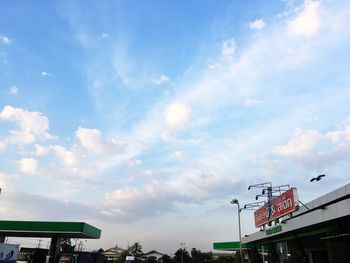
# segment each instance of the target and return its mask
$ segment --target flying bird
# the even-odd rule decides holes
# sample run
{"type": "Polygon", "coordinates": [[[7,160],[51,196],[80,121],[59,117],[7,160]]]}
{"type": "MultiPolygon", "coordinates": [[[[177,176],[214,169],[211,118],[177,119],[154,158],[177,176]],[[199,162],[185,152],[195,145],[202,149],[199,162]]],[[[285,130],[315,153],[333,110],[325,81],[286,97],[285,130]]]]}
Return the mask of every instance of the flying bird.
{"type": "Polygon", "coordinates": [[[327,175],[323,174],[320,174],[322,175],[318,175],[318,176],[311,179],[310,182],[317,181],[321,180],[323,176],[324,177],[327,175]]]}

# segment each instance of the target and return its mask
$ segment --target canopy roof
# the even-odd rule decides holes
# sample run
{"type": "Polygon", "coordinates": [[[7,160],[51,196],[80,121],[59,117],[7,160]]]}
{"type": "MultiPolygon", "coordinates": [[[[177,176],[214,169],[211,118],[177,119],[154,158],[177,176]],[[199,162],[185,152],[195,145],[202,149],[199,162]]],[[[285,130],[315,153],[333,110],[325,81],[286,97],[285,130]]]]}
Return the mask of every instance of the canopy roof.
{"type": "Polygon", "coordinates": [[[0,221],[0,236],[17,237],[36,237],[51,238],[55,236],[66,238],[98,239],[99,239],[101,234],[101,230],[95,227],[83,222],[58,222],[36,221],[0,221]]]}

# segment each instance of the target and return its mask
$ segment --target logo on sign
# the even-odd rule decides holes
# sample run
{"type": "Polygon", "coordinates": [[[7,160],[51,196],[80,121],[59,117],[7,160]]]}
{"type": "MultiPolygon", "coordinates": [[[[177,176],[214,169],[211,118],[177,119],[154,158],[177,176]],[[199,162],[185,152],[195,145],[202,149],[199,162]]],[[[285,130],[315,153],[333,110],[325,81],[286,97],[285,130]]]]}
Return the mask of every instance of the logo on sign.
{"type": "Polygon", "coordinates": [[[14,251],[12,250],[6,255],[5,259],[7,259],[7,260],[12,258],[14,254],[14,251]]]}
{"type": "Polygon", "coordinates": [[[282,194],[274,199],[270,198],[271,202],[269,202],[265,205],[259,209],[254,212],[255,222],[256,227],[259,227],[279,218],[291,213],[298,209],[298,199],[297,192],[295,188],[291,188],[291,189],[282,194]]]}

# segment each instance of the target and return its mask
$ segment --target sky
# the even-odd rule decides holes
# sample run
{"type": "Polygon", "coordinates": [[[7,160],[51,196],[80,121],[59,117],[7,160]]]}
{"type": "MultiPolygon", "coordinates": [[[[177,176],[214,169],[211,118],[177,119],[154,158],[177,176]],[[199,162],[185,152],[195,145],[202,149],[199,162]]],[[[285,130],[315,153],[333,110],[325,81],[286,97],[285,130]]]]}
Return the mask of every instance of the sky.
{"type": "MultiPolygon", "coordinates": [[[[250,184],[270,182],[274,185],[288,184],[297,188],[300,201],[308,202],[349,182],[350,154],[350,2],[346,0],[271,0],[163,1],[159,0],[129,1],[14,1],[0,1],[0,187],[1,219],[18,220],[83,221],[102,229],[101,239],[84,241],[87,249],[109,248],[117,245],[124,248],[137,241],[141,243],[144,251],[155,250],[172,255],[183,241],[188,249],[212,250],[212,242],[238,240],[237,207],[230,204],[231,198],[237,198],[241,205],[255,201],[256,190],[246,190],[250,184]],[[320,181],[312,184],[309,179],[321,173],[327,175],[320,181]]],[[[252,211],[242,211],[242,235],[256,232],[252,211]]]]}

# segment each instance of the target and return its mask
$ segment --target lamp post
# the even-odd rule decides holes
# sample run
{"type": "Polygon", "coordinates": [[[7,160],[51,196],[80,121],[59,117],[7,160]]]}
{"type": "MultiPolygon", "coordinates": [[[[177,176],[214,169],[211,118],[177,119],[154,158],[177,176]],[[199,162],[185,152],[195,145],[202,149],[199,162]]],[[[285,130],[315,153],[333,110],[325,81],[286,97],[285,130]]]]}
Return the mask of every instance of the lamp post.
{"type": "Polygon", "coordinates": [[[230,203],[232,204],[236,204],[238,207],[238,218],[239,234],[239,242],[241,262],[243,263],[243,255],[242,251],[241,236],[241,229],[240,212],[241,212],[240,205],[238,199],[232,199],[230,203]]]}

